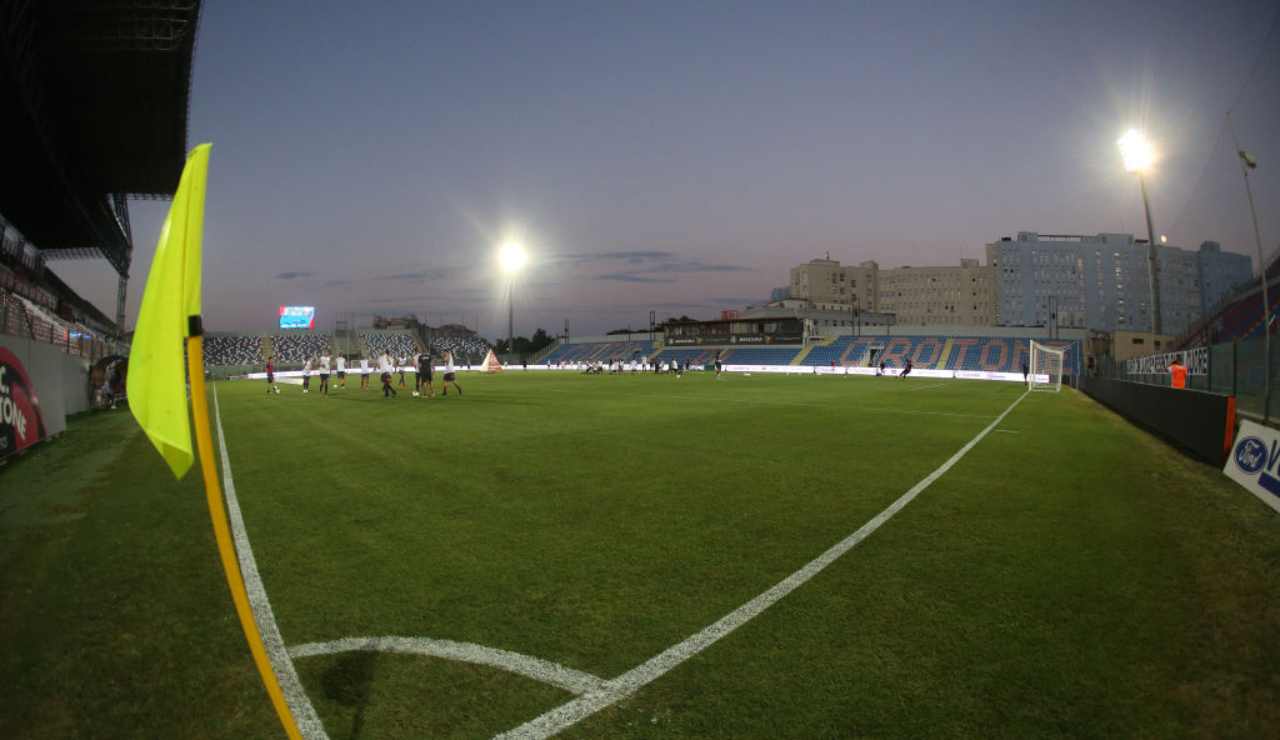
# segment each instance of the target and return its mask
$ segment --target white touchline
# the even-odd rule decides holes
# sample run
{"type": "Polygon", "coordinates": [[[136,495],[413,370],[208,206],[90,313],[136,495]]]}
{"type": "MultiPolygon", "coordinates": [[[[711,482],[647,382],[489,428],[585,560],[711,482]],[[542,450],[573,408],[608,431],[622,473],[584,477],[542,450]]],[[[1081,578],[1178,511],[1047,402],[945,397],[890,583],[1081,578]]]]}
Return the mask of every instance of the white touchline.
{"type": "Polygon", "coordinates": [[[292,657],[298,658],[355,651],[386,652],[434,657],[494,667],[552,685],[576,695],[599,688],[606,682],[602,678],[549,661],[522,654],[472,643],[417,637],[383,636],[345,638],[333,641],[308,643],[290,647],[288,651],[292,657]]]}
{"type": "Polygon", "coordinates": [[[235,490],[221,419],[216,384],[214,386],[215,421],[219,439],[219,449],[222,462],[224,490],[230,526],[232,530],[240,566],[254,618],[262,637],[267,654],[302,736],[311,740],[327,740],[328,736],[300,681],[274,617],[247,535],[235,490]]]}
{"type": "Polygon", "coordinates": [[[995,429],[1030,391],[1024,391],[1010,406],[950,458],[856,531],[774,586],[702,630],[629,671],[530,721],[496,737],[501,738],[546,738],[566,729],[595,713],[627,697],[729,634],[808,581],[875,531],[959,461],[990,432],[995,429]]]}

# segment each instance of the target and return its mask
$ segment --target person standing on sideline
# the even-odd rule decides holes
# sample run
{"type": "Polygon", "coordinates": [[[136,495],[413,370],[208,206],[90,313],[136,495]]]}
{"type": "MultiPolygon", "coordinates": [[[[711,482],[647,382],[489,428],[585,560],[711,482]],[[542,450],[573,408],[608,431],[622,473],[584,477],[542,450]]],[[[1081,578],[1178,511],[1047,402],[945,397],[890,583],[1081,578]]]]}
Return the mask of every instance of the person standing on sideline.
{"type": "Polygon", "coordinates": [[[447,397],[448,384],[453,383],[459,397],[462,395],[462,390],[456,381],[456,370],[452,351],[446,351],[444,355],[445,369],[442,386],[442,395],[447,397]]]}
{"type": "Polygon", "coordinates": [[[331,357],[326,353],[320,357],[319,369],[320,383],[319,392],[324,395],[328,395],[329,387],[329,381],[331,366],[331,357]]]}
{"type": "Polygon", "coordinates": [[[338,387],[344,389],[346,384],[346,356],[341,354],[335,358],[336,366],[336,373],[338,381],[338,387]]]}
{"type": "Polygon", "coordinates": [[[278,386],[275,382],[275,370],[273,361],[273,357],[268,357],[266,363],[265,370],[267,378],[267,394],[270,395],[273,391],[276,395],[280,393],[278,386]]]}
{"type": "Polygon", "coordinates": [[[1174,357],[1169,369],[1171,376],[1171,386],[1175,389],[1185,389],[1187,381],[1188,369],[1181,361],[1178,357],[1174,357]]]}

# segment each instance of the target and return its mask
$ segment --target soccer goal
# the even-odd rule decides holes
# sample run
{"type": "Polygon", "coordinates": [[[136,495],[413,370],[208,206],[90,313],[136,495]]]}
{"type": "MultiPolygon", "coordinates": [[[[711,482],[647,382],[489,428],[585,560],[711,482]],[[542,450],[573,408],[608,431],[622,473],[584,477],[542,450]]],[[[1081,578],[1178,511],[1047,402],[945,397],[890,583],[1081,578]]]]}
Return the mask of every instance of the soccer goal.
{"type": "Polygon", "coordinates": [[[1029,390],[1060,392],[1061,388],[1065,350],[1048,347],[1030,339],[1029,390]]]}

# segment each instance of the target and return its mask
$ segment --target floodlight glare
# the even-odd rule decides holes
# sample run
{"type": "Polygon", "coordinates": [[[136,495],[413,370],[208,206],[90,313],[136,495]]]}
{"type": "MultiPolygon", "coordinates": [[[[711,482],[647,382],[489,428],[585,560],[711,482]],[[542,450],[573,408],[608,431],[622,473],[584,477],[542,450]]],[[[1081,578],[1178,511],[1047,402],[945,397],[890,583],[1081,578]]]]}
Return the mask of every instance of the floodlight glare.
{"type": "Polygon", "coordinates": [[[1143,133],[1135,129],[1130,129],[1116,142],[1121,152],[1125,170],[1129,172],[1146,172],[1154,162],[1155,154],[1153,146],[1143,133]]]}
{"type": "Polygon", "coordinates": [[[512,241],[502,244],[498,252],[499,266],[505,274],[513,275],[521,270],[528,263],[528,256],[523,246],[517,242],[512,241]]]}

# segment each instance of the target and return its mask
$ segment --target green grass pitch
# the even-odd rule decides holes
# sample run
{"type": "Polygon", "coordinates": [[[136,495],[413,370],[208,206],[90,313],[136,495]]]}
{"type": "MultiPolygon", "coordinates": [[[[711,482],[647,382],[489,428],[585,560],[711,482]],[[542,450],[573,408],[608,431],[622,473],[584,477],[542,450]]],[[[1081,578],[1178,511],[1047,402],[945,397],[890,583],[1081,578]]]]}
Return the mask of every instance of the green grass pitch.
{"type": "MultiPolygon", "coordinates": [[[[1019,384],[859,377],[582,376],[581,374],[459,375],[465,394],[430,400],[358,390],[358,377],[326,398],[291,384],[269,397],[261,380],[216,384],[238,501],[278,626],[289,646],[364,636],[434,638],[512,651],[608,679],[624,673],[750,601],[865,524],[971,440],[1024,393],[1019,384]]],[[[1072,390],[1029,395],[960,461],[870,537],[764,613],[633,694],[565,730],[566,737],[843,737],[1276,736],[1280,725],[1280,524],[1276,515],[1211,467],[1193,462],[1072,390]]],[[[126,411],[75,418],[64,436],[0,470],[0,737],[281,737],[245,645],[219,568],[198,474],[176,484],[126,411]]],[[[305,691],[332,738],[482,737],[508,731],[574,698],[564,689],[489,666],[414,655],[356,651],[294,660],[305,691]]]]}

